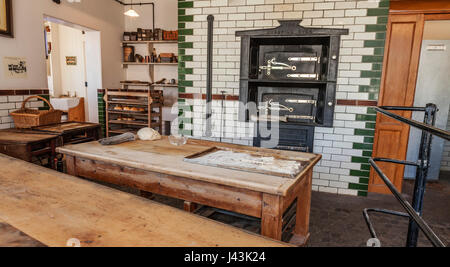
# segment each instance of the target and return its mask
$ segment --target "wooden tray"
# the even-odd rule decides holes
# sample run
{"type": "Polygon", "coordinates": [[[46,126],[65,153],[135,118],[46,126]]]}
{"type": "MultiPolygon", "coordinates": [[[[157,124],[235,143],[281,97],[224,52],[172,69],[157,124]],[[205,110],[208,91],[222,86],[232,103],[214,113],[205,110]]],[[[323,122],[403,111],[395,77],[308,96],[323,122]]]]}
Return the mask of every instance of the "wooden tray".
{"type": "Polygon", "coordinates": [[[257,151],[251,151],[242,149],[238,149],[222,147],[214,147],[204,151],[185,157],[184,161],[190,163],[208,166],[235,170],[248,172],[257,173],[286,178],[294,179],[298,177],[307,165],[308,165],[309,161],[305,160],[300,160],[298,158],[276,155],[270,153],[266,153],[257,151]],[[261,168],[255,167],[236,166],[230,163],[224,162],[207,162],[199,162],[199,159],[204,158],[210,155],[220,151],[227,151],[241,154],[245,154],[252,157],[256,159],[261,158],[272,158],[276,161],[280,162],[285,161],[291,161],[298,163],[298,168],[295,172],[289,173],[273,170],[269,170],[261,168]]]}

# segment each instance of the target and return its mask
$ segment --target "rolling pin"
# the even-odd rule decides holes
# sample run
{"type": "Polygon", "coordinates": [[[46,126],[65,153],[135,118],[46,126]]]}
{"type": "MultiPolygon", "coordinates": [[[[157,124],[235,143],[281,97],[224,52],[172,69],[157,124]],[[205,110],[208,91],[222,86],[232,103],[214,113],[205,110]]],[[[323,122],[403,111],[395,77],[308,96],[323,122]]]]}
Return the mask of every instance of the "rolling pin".
{"type": "Polygon", "coordinates": [[[131,133],[126,133],[124,134],[112,137],[106,138],[99,140],[99,143],[104,146],[114,145],[121,144],[126,142],[135,141],[137,138],[135,134],[131,133]]]}

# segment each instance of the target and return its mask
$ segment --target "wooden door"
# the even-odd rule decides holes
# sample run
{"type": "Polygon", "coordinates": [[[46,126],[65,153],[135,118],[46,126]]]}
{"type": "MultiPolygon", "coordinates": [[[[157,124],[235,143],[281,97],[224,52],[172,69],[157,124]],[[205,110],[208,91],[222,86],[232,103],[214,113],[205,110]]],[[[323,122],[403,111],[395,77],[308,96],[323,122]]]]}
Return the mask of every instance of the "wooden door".
{"type": "MultiPolygon", "coordinates": [[[[409,107],[413,106],[422,41],[424,25],[424,14],[401,15],[391,14],[389,18],[383,71],[379,106],[402,106],[409,107]]],[[[402,160],[406,159],[410,129],[407,125],[388,118],[382,115],[378,115],[375,137],[373,157],[395,159],[402,160]]],[[[401,192],[405,166],[388,163],[379,163],[380,167],[383,171],[391,180],[397,189],[401,192]]],[[[378,175],[372,169],[369,187],[369,192],[383,193],[386,194],[390,192],[378,175]]],[[[411,119],[411,112],[394,112],[397,114],[411,119]]]]}

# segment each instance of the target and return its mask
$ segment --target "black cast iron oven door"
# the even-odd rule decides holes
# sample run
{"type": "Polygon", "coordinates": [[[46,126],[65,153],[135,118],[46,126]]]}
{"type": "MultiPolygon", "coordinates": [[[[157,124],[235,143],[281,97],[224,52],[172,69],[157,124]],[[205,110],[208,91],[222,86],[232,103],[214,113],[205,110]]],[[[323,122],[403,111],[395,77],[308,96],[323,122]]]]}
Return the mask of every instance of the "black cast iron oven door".
{"type": "MultiPolygon", "coordinates": [[[[255,127],[260,127],[261,123],[265,123],[263,127],[269,128],[272,132],[277,131],[279,134],[278,144],[274,147],[268,147],[281,150],[296,151],[311,153],[313,152],[314,142],[315,127],[307,126],[302,126],[297,124],[285,123],[259,122],[255,123],[255,127]]],[[[262,136],[260,132],[257,131],[258,135],[254,139],[254,145],[257,147],[261,147],[264,141],[268,141],[274,136],[262,136]]]]}
{"type": "Polygon", "coordinates": [[[258,97],[258,106],[259,116],[260,120],[278,121],[282,123],[296,123],[314,125],[322,123],[323,119],[322,107],[324,104],[324,90],[320,90],[320,86],[306,86],[304,88],[298,87],[275,86],[271,87],[261,86],[257,87],[258,97]]]}
{"type": "Polygon", "coordinates": [[[322,70],[327,69],[322,65],[327,61],[327,57],[323,57],[322,49],[323,47],[319,45],[315,46],[292,46],[260,46],[260,52],[261,58],[259,59],[258,68],[259,73],[258,78],[262,80],[292,80],[296,81],[311,80],[320,80],[323,76],[322,70]]]}
{"type": "Polygon", "coordinates": [[[274,111],[280,117],[280,121],[291,122],[314,122],[316,117],[317,96],[304,94],[273,94],[269,93],[262,95],[262,100],[259,107],[260,114],[267,115],[274,115],[274,111]]]}

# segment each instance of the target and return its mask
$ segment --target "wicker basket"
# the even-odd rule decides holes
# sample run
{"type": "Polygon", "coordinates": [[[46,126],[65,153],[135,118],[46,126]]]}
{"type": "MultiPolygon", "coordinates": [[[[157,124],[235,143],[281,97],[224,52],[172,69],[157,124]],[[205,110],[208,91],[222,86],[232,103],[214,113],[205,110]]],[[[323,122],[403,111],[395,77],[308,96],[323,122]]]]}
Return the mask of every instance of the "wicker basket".
{"type": "Polygon", "coordinates": [[[60,123],[63,112],[59,110],[55,110],[51,104],[48,100],[42,97],[38,96],[32,96],[27,98],[27,99],[23,101],[21,109],[10,113],[13,118],[14,122],[16,128],[32,128],[32,127],[48,125],[60,123]],[[40,111],[32,109],[26,108],[26,103],[30,100],[35,98],[40,99],[48,104],[51,110],[45,111],[40,111]]]}

